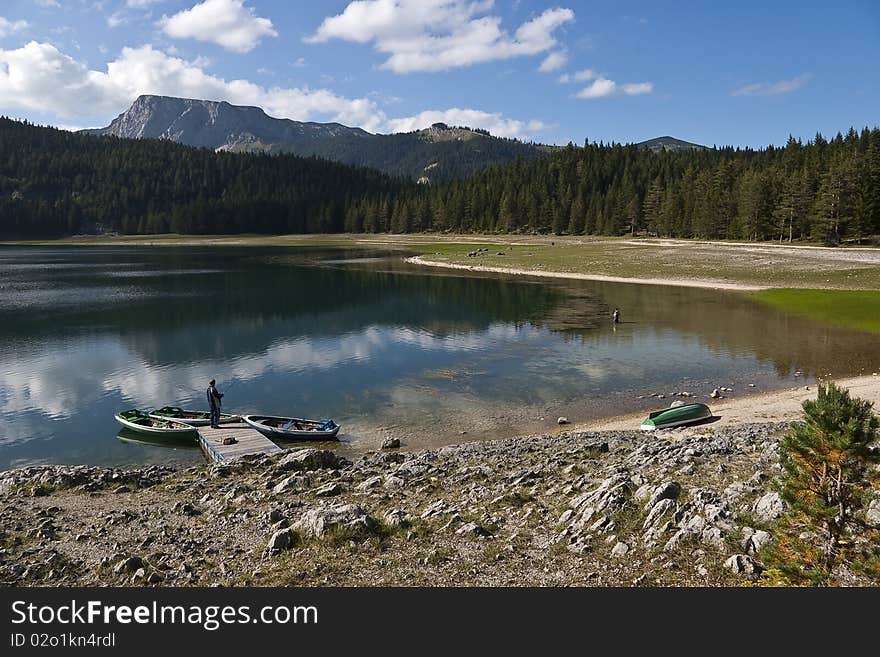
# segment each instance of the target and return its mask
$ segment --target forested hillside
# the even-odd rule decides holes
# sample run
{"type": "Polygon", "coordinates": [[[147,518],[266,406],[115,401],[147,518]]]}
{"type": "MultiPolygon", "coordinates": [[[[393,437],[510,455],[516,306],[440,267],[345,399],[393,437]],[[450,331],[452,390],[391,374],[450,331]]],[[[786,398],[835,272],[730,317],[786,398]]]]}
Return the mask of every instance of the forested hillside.
{"type": "Polygon", "coordinates": [[[126,233],[300,233],[341,231],[347,207],[354,200],[360,202],[397,196],[416,183],[395,179],[370,169],[362,169],[323,160],[286,155],[277,156],[218,153],[208,149],[197,149],[162,140],[135,140],[87,136],[0,119],[0,236],[27,237],[118,231],[126,233]]]}
{"type": "MultiPolygon", "coordinates": [[[[836,135],[830,142],[819,135],[805,145],[791,138],[785,147],[760,150],[713,149],[655,153],[633,146],[592,144],[565,148],[551,157],[494,168],[475,177],[427,190],[414,190],[397,200],[392,209],[390,230],[400,231],[424,228],[470,232],[540,232],[617,235],[640,229],[662,236],[766,240],[771,239],[812,239],[830,243],[880,234],[880,129],[836,135]]],[[[372,229],[375,210],[364,202],[355,216],[347,218],[347,230],[372,229]]]]}
{"type": "Polygon", "coordinates": [[[616,235],[642,230],[662,236],[747,239],[811,239],[830,244],[880,234],[880,132],[877,128],[826,139],[819,135],[805,145],[791,138],[785,147],[760,150],[713,149],[655,153],[638,146],[592,144],[565,147],[546,157],[496,166],[475,176],[438,185],[419,185],[370,170],[295,156],[221,153],[153,140],[126,140],[73,134],[2,119],[0,123],[0,233],[7,237],[42,236],[119,230],[126,233],[349,232],[457,231],[462,232],[533,232],[616,235]]]}

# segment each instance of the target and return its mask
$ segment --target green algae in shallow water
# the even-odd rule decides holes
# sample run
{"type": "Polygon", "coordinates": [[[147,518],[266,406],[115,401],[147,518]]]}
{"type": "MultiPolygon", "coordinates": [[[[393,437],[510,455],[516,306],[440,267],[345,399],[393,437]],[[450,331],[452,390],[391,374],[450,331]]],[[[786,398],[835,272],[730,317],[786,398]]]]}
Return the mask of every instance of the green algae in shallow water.
{"type": "Polygon", "coordinates": [[[786,312],[805,316],[815,320],[849,328],[876,333],[880,333],[880,291],[825,290],[809,289],[768,289],[754,293],[755,298],[786,312]]]}

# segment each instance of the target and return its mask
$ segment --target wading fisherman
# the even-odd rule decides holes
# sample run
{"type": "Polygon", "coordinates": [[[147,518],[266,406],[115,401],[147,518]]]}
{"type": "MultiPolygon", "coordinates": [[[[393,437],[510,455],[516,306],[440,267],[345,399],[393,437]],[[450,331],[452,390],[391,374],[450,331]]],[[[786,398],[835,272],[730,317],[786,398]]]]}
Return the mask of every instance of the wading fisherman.
{"type": "Polygon", "coordinates": [[[210,406],[210,424],[211,428],[219,428],[221,401],[223,394],[218,391],[216,387],[216,383],[214,379],[209,381],[209,386],[206,390],[208,402],[210,406]]]}
{"type": "Polygon", "coordinates": [[[619,309],[615,308],[612,314],[612,319],[614,324],[615,324],[619,323],[620,319],[620,314],[619,309]]]}

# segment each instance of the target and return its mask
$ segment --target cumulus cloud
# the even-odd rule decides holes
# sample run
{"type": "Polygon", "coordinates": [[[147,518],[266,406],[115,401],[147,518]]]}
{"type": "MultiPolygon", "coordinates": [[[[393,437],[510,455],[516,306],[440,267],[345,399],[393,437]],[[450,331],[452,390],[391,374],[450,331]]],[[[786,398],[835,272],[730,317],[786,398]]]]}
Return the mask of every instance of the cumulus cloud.
{"type": "Polygon", "coordinates": [[[342,13],[326,18],[306,42],[321,43],[336,39],[359,43],[372,43],[377,51],[389,56],[381,67],[397,73],[428,72],[443,71],[475,64],[549,52],[559,44],[553,34],[558,28],[574,19],[574,12],[566,8],[549,9],[520,25],[512,35],[501,27],[501,17],[486,14],[493,6],[492,0],[357,0],[348,4],[342,13]]]}
{"type": "Polygon", "coordinates": [[[347,98],[327,89],[300,87],[263,86],[244,79],[227,80],[205,72],[205,60],[187,61],[146,45],[137,48],[125,47],[117,58],[107,64],[105,71],[93,70],[49,44],[33,41],[15,50],[0,50],[0,98],[4,109],[19,109],[53,113],[65,120],[75,119],[81,122],[91,119],[104,120],[124,110],[140,94],[152,94],[227,101],[235,104],[260,106],[273,116],[298,120],[327,120],[360,127],[373,132],[387,132],[415,130],[439,121],[482,128],[500,136],[527,137],[546,127],[539,121],[524,121],[508,118],[500,114],[471,109],[429,110],[414,116],[389,119],[376,101],[369,97],[347,98]]]}
{"type": "Polygon", "coordinates": [[[564,84],[572,82],[583,82],[592,80],[598,77],[597,73],[591,69],[584,69],[571,74],[565,73],[558,78],[558,82],[564,84]]]}
{"type": "Polygon", "coordinates": [[[812,78],[812,74],[804,74],[789,80],[783,80],[771,83],[767,82],[757,83],[746,85],[733,91],[731,95],[736,96],[760,96],[775,95],[787,93],[794,91],[802,87],[812,78]]]}
{"type": "Polygon", "coordinates": [[[562,51],[557,51],[549,54],[542,62],[538,69],[541,72],[549,73],[564,67],[568,60],[568,56],[566,52],[562,51]]]}
{"type": "Polygon", "coordinates": [[[1,16],[0,17],[0,39],[11,33],[22,30],[28,27],[28,22],[23,20],[11,21],[1,16]]]}
{"type": "Polygon", "coordinates": [[[246,80],[228,80],[206,73],[201,67],[205,62],[191,62],[171,56],[148,45],[137,48],[125,47],[118,58],[108,63],[106,71],[91,70],[51,44],[33,41],[16,50],[0,50],[0,93],[4,106],[39,111],[50,111],[63,118],[86,117],[121,111],[140,94],[157,94],[229,101],[236,104],[259,105],[272,115],[302,120],[325,119],[376,129],[381,127],[385,117],[373,101],[367,98],[345,98],[325,89],[272,87],[266,88],[246,80]]]}
{"type": "Polygon", "coordinates": [[[653,84],[649,82],[619,84],[612,80],[600,76],[594,79],[592,83],[577,93],[577,98],[592,99],[618,95],[641,95],[653,92],[653,84]]]}
{"type": "Polygon", "coordinates": [[[413,116],[387,120],[387,127],[392,132],[408,132],[424,128],[438,122],[454,125],[485,129],[494,135],[504,137],[528,137],[544,129],[546,125],[542,122],[537,120],[524,121],[505,117],[499,113],[493,113],[472,109],[453,108],[445,110],[427,110],[413,116]]]}
{"type": "Polygon", "coordinates": [[[248,52],[257,46],[264,37],[278,37],[271,20],[257,16],[253,9],[244,5],[245,0],[205,0],[191,8],[180,12],[170,17],[164,15],[158,24],[168,36],[175,38],[191,38],[199,41],[215,43],[229,50],[241,53],[248,52]]]}

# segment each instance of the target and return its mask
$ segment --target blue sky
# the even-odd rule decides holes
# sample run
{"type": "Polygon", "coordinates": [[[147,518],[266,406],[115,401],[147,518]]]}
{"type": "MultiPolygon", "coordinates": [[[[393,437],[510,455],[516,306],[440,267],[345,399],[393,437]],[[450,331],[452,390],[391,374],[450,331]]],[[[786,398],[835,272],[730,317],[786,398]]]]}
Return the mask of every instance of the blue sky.
{"type": "Polygon", "coordinates": [[[272,115],[300,120],[337,121],[379,132],[417,129],[438,120],[488,129],[496,134],[545,142],[636,141],[666,134],[701,143],[752,146],[783,143],[789,133],[804,138],[880,123],[880,4],[874,0],[829,2],[585,2],[542,3],[523,0],[384,0],[307,2],[275,0],[3,0],[0,4],[0,114],[71,128],[105,125],[142,92],[205,98],[262,106],[272,115]]]}

